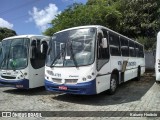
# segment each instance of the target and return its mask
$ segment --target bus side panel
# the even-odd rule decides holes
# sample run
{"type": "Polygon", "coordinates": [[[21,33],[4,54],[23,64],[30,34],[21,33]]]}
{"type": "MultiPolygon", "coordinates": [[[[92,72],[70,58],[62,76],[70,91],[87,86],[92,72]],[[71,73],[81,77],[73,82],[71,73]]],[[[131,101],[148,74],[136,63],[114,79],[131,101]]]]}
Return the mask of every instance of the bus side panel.
{"type": "Polygon", "coordinates": [[[133,69],[125,71],[125,73],[124,82],[125,82],[136,77],[134,76],[137,76],[137,69],[133,69]]]}
{"type": "MultiPolygon", "coordinates": [[[[120,56],[111,56],[110,59],[111,57],[111,62],[110,67],[111,65],[111,69],[110,73],[111,71],[111,75],[114,70],[118,70],[119,74],[119,81],[118,79],[119,83],[121,83],[120,79],[121,79],[120,73],[122,68],[122,62],[123,64],[122,57],[120,56]]],[[[111,78],[110,77],[110,79],[111,79],[111,78]]]]}
{"type": "Polygon", "coordinates": [[[36,70],[35,69],[31,69],[34,71],[30,73],[32,74],[31,77],[30,88],[38,87],[43,86],[44,86],[44,67],[42,68],[40,68],[36,70]]]}
{"type": "Polygon", "coordinates": [[[109,89],[110,87],[110,62],[107,62],[100,70],[98,73],[96,80],[96,86],[97,94],[104,91],[109,89]]]}
{"type": "Polygon", "coordinates": [[[97,94],[109,89],[110,87],[110,76],[112,75],[108,74],[110,75],[98,76],[96,79],[96,84],[97,94]]]}
{"type": "MultiPolygon", "coordinates": [[[[137,72],[138,68],[137,63],[138,65],[137,60],[137,58],[133,57],[129,57],[126,69],[125,74],[124,81],[127,81],[136,77],[137,77],[137,72]]],[[[126,59],[125,57],[124,61],[126,59]]]]}
{"type": "Polygon", "coordinates": [[[132,59],[128,61],[128,63],[125,73],[125,80],[123,81],[127,81],[136,77],[137,77],[138,73],[138,66],[142,67],[141,68],[141,75],[143,75],[145,71],[145,64],[144,60],[146,59],[143,58],[129,58],[132,59]],[[135,62],[137,64],[132,64],[135,62]]]}
{"type": "Polygon", "coordinates": [[[29,74],[29,84],[30,88],[41,87],[39,86],[44,86],[44,67],[38,69],[34,69],[31,65],[30,67],[29,74]]]}
{"type": "Polygon", "coordinates": [[[156,51],[156,55],[155,68],[156,77],[156,81],[160,81],[160,51],[159,53],[160,47],[160,31],[157,35],[157,42],[156,51]]]}

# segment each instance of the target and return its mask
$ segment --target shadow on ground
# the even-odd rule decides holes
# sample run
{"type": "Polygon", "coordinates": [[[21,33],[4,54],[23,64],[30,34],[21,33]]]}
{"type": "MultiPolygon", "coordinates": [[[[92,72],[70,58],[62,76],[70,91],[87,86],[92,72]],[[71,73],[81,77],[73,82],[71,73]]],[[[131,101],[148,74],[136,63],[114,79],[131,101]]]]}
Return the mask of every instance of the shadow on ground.
{"type": "Polygon", "coordinates": [[[80,104],[93,105],[97,106],[102,105],[111,105],[124,103],[133,102],[141,99],[146,93],[154,84],[155,82],[155,78],[153,77],[153,73],[145,73],[144,77],[143,78],[142,76],[140,81],[136,81],[135,79],[124,83],[119,86],[115,94],[113,95],[109,95],[105,92],[102,93],[97,95],[92,95],[88,96],[82,95],[78,95],[62,94],[52,97],[55,100],[67,102],[72,103],[80,104]]]}
{"type": "Polygon", "coordinates": [[[57,94],[57,93],[50,92],[45,90],[45,87],[37,87],[39,88],[27,89],[22,89],[10,88],[6,88],[3,92],[11,94],[24,95],[32,96],[35,95],[47,95],[54,94],[52,95],[57,94]]]}

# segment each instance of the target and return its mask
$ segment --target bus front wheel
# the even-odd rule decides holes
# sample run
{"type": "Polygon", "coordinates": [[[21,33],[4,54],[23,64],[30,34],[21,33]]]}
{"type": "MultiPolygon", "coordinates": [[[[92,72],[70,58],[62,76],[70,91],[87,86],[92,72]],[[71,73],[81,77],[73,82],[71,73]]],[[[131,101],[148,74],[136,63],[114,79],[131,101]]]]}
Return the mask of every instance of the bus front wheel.
{"type": "Polygon", "coordinates": [[[117,84],[117,75],[113,74],[111,76],[110,85],[110,89],[108,90],[110,95],[112,95],[116,92],[117,84]]]}

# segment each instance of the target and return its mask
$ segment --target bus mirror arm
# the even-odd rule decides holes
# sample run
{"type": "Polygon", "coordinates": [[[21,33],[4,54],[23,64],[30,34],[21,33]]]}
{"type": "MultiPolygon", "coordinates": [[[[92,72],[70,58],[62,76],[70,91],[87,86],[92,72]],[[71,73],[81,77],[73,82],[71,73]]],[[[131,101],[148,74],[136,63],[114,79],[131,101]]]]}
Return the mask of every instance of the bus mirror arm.
{"type": "Polygon", "coordinates": [[[107,48],[108,46],[107,47],[108,42],[107,44],[107,39],[106,38],[102,38],[102,48],[107,48]]]}

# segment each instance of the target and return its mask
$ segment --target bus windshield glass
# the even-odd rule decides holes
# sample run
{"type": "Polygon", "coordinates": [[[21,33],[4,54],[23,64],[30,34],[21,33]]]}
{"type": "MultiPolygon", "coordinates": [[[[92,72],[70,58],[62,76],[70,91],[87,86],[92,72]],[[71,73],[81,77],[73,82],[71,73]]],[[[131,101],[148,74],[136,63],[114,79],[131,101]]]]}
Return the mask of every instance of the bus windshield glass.
{"type": "Polygon", "coordinates": [[[11,70],[22,69],[26,67],[27,67],[28,61],[27,62],[28,53],[29,39],[25,38],[18,38],[14,39],[4,40],[2,42],[2,59],[0,65],[1,69],[7,69],[11,70]]]}
{"type": "Polygon", "coordinates": [[[96,32],[96,28],[85,28],[81,29],[75,29],[61,32],[53,35],[52,39],[49,44],[48,54],[47,56],[46,65],[51,67],[52,66],[59,66],[72,67],[76,66],[76,67],[80,66],[89,65],[93,63],[94,61],[95,46],[96,32]]]}

